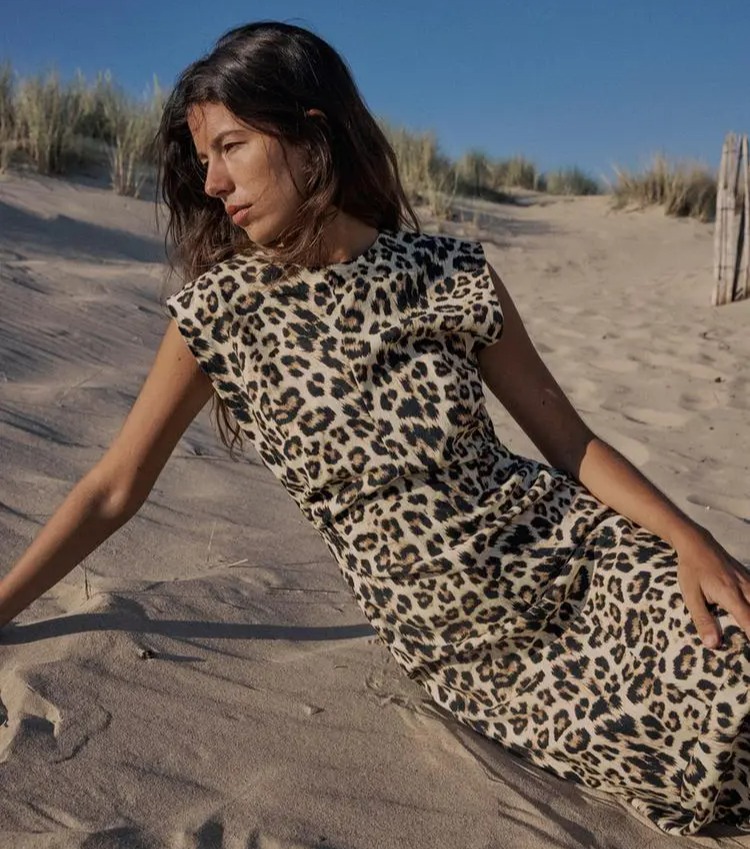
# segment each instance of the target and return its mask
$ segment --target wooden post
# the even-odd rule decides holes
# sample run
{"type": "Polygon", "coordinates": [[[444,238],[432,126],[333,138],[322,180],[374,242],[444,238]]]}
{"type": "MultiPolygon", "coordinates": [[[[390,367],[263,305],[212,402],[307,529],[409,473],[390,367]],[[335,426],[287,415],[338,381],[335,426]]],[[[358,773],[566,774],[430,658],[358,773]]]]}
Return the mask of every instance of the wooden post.
{"type": "Polygon", "coordinates": [[[730,133],[725,139],[722,150],[717,186],[716,214],[714,240],[714,276],[715,284],[712,291],[711,304],[715,306],[722,303],[723,289],[724,248],[725,228],[725,200],[727,189],[728,160],[733,146],[733,137],[730,133]]]}
{"type": "Polygon", "coordinates": [[[742,147],[744,182],[744,201],[741,219],[741,230],[743,237],[741,256],[739,260],[739,273],[737,278],[736,299],[744,299],[750,297],[750,167],[748,145],[748,137],[746,133],[742,140],[742,147]]]}
{"type": "Polygon", "coordinates": [[[711,300],[712,305],[722,305],[732,300],[739,256],[737,252],[739,235],[735,213],[737,204],[743,146],[740,137],[730,132],[726,137],[722,153],[717,190],[717,202],[714,247],[714,269],[715,285],[711,300]]]}

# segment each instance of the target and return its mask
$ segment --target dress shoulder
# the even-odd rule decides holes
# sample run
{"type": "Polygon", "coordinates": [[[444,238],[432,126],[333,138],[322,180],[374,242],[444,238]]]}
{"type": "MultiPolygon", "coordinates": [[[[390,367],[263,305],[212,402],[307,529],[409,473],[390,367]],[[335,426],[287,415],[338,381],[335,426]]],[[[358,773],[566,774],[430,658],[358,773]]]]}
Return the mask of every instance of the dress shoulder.
{"type": "Polygon", "coordinates": [[[504,323],[502,309],[489,268],[484,248],[480,241],[438,234],[431,237],[433,245],[432,261],[427,264],[426,293],[430,307],[441,316],[446,329],[452,328],[468,336],[474,353],[498,340],[502,334],[504,323]]]}
{"type": "Polygon", "coordinates": [[[197,363],[211,380],[216,393],[234,415],[242,428],[254,438],[254,418],[241,387],[241,371],[238,359],[236,334],[232,329],[237,320],[237,296],[243,278],[248,272],[247,258],[235,256],[214,265],[206,271],[185,283],[179,290],[166,299],[165,305],[197,363]]]}
{"type": "Polygon", "coordinates": [[[176,323],[184,339],[201,366],[211,374],[211,360],[216,348],[212,342],[221,343],[227,340],[221,334],[222,319],[226,313],[222,287],[222,283],[227,271],[232,271],[231,260],[216,264],[200,275],[187,281],[179,290],[167,298],[165,304],[169,313],[176,323]]]}

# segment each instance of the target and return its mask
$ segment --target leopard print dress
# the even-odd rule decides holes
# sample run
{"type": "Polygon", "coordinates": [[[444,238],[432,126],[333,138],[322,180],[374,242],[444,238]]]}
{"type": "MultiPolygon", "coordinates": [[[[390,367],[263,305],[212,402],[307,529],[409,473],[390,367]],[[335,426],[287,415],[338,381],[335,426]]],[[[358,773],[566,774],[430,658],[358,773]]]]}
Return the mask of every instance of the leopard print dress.
{"type": "Polygon", "coordinates": [[[665,833],[692,834],[714,819],[750,830],[750,653],[745,635],[726,611],[713,606],[725,634],[722,648],[704,648],[679,592],[676,552],[665,541],[604,505],[565,471],[512,453],[497,436],[488,413],[476,353],[501,337],[503,316],[480,241],[385,228],[362,256],[285,276],[283,266],[241,253],[212,267],[166,301],[191,351],[261,458],[322,537],[361,609],[402,670],[459,721],[556,776],[621,796],[665,833]]]}

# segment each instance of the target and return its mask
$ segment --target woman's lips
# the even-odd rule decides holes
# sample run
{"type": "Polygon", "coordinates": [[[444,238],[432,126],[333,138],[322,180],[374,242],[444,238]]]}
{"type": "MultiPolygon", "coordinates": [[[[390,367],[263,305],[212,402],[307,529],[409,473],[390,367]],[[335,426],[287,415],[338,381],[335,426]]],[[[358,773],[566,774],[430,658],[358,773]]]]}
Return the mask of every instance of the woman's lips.
{"type": "Polygon", "coordinates": [[[246,217],[248,216],[249,210],[251,205],[243,206],[244,207],[235,208],[235,211],[231,213],[231,217],[233,222],[238,225],[242,226],[245,222],[246,217]]]}

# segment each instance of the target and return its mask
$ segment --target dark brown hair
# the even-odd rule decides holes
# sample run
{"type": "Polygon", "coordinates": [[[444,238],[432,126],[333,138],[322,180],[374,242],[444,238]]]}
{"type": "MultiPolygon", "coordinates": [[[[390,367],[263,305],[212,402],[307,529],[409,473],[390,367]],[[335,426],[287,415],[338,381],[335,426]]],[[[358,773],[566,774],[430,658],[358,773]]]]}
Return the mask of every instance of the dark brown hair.
{"type": "MultiPolygon", "coordinates": [[[[190,280],[238,252],[253,255],[258,249],[244,231],[231,223],[221,200],[204,193],[204,171],[197,157],[187,119],[191,106],[208,102],[223,105],[248,127],[289,144],[302,145],[308,161],[304,187],[297,187],[303,199],[292,221],[270,248],[290,269],[316,254],[332,206],[376,228],[397,230],[410,219],[416,232],[420,225],[401,184],[395,152],[361,98],[346,61],[324,39],[301,27],[277,21],[258,21],[235,28],[221,36],[210,53],[184,69],[166,102],[156,140],[158,157],[157,191],[170,211],[165,241],[171,273],[179,272],[183,280],[190,280]],[[305,117],[305,109],[318,109],[324,114],[305,117]]],[[[241,428],[215,392],[212,400],[220,439],[230,449],[242,440],[241,428]]]]}

